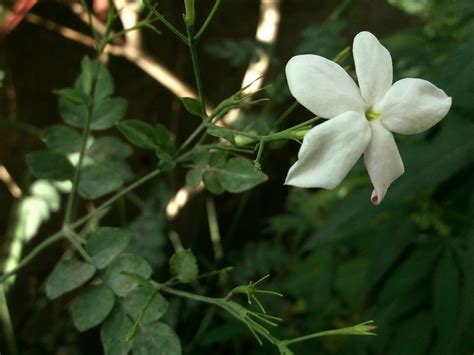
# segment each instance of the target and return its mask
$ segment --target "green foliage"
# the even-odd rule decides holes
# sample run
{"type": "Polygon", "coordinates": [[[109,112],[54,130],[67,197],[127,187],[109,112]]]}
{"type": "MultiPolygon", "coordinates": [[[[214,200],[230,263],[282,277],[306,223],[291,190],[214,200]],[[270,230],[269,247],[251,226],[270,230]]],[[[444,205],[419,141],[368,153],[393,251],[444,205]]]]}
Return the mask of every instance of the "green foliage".
{"type": "Polygon", "coordinates": [[[124,180],[120,172],[106,165],[98,164],[91,165],[88,165],[82,168],[78,187],[78,191],[81,196],[87,199],[95,199],[117,190],[122,186],[124,180]]]}
{"type": "Polygon", "coordinates": [[[231,158],[228,161],[226,153],[220,151],[216,151],[211,154],[205,154],[201,153],[194,156],[194,160],[196,164],[187,174],[186,179],[187,183],[191,186],[197,186],[202,180],[208,190],[214,194],[220,194],[226,191],[234,193],[239,193],[252,188],[266,181],[269,177],[256,168],[250,160],[240,157],[231,158]]]}
{"type": "Polygon", "coordinates": [[[86,96],[91,96],[94,84],[94,76],[97,76],[97,80],[95,81],[94,100],[100,101],[100,100],[112,95],[114,91],[114,85],[113,80],[106,66],[105,66],[96,60],[92,60],[88,57],[84,57],[81,64],[81,73],[77,79],[74,88],[86,96]]]}
{"type": "Polygon", "coordinates": [[[264,182],[269,178],[264,173],[254,167],[253,163],[247,159],[239,157],[229,159],[225,167],[226,168],[213,167],[216,173],[217,177],[223,188],[227,191],[235,193],[243,192],[264,182]]]}
{"type": "Polygon", "coordinates": [[[80,134],[73,129],[63,126],[53,126],[44,131],[43,138],[48,148],[61,154],[68,154],[77,152],[80,150],[82,138],[81,138],[80,134]]]}
{"type": "Polygon", "coordinates": [[[133,354],[138,355],[152,355],[156,354],[171,355],[181,355],[181,346],[180,341],[174,330],[164,323],[158,321],[145,325],[141,326],[134,340],[133,347],[133,354]]]}
{"type": "Polygon", "coordinates": [[[102,227],[90,234],[87,239],[86,249],[98,269],[101,269],[105,267],[117,257],[127,246],[131,238],[130,232],[119,228],[106,227],[102,227]]]}
{"type": "Polygon", "coordinates": [[[37,151],[28,154],[26,158],[28,166],[32,174],[36,177],[43,179],[61,181],[71,179],[74,173],[74,169],[71,163],[67,159],[67,158],[60,154],[52,151],[37,151]]]}
{"type": "Polygon", "coordinates": [[[251,61],[252,62],[258,61],[260,57],[259,51],[268,49],[265,44],[249,38],[244,38],[236,40],[227,39],[220,43],[206,46],[205,50],[213,56],[221,60],[224,60],[234,67],[239,67],[251,61]]]}
{"type": "Polygon", "coordinates": [[[118,126],[119,129],[129,142],[138,147],[144,149],[149,149],[154,150],[158,145],[157,136],[154,128],[149,124],[145,122],[137,120],[128,120],[121,122],[118,126]]]}
{"type": "Polygon", "coordinates": [[[75,127],[84,128],[88,119],[90,122],[90,128],[93,130],[104,130],[110,128],[124,117],[127,107],[127,103],[125,99],[111,97],[114,90],[112,79],[106,67],[97,61],[91,61],[86,56],[82,63],[82,70],[81,74],[77,80],[74,88],[68,88],[55,91],[59,98],[59,107],[61,115],[64,121],[70,125],[75,127]],[[97,76],[97,80],[93,79],[97,76]]]}
{"type": "Polygon", "coordinates": [[[127,355],[132,347],[133,341],[126,341],[127,334],[133,323],[127,315],[122,306],[118,304],[114,308],[103,324],[101,330],[101,340],[105,355],[127,355]]]}
{"type": "Polygon", "coordinates": [[[346,41],[342,35],[345,25],[343,21],[337,21],[321,24],[310,24],[302,33],[302,38],[296,50],[296,54],[315,54],[323,56],[327,58],[332,58],[346,46],[346,41]]]}
{"type": "Polygon", "coordinates": [[[72,305],[72,313],[74,324],[79,331],[84,331],[94,327],[102,323],[112,310],[115,302],[115,297],[113,291],[106,285],[102,283],[102,284],[88,286],[82,290],[80,294],[77,296],[72,305]]]}
{"type": "MultiPolygon", "coordinates": [[[[214,198],[219,208],[211,232],[201,209],[203,198],[194,198],[174,223],[165,219],[165,206],[186,175],[186,183],[196,189],[202,184],[213,194],[246,192],[269,179],[254,165],[259,139],[305,120],[306,111],[302,107],[280,120],[276,114],[288,107],[289,96],[282,61],[272,56],[271,69],[265,79],[274,84],[264,92],[273,100],[261,110],[248,104],[258,101],[241,90],[216,106],[210,117],[202,117],[208,128],[177,151],[172,137],[184,138],[179,131],[171,134],[166,127],[137,120],[123,120],[127,105],[123,99],[112,97],[115,83],[104,64],[85,58],[75,86],[57,91],[61,116],[73,128],[56,125],[45,130],[43,138],[49,150],[30,154],[26,159],[34,176],[57,181],[72,179],[83,142],[85,149],[78,188],[81,197],[95,199],[117,190],[135,177],[126,161],[133,153],[132,147],[113,135],[93,131],[117,127],[130,144],[157,155],[161,174],[180,167],[163,180],[150,179],[133,192],[126,190],[117,204],[77,203],[72,217],[80,217],[85,208],[94,207],[82,225],[66,219],[65,230],[72,227],[80,237],[76,248],[91,264],[71,259],[59,261],[45,285],[49,299],[77,289],[71,315],[78,330],[85,331],[102,323],[101,338],[105,354],[181,354],[181,341],[187,354],[204,354],[234,351],[250,353],[370,355],[381,354],[434,355],[467,354],[474,345],[471,335],[474,311],[473,172],[474,148],[472,60],[473,56],[474,12],[470,0],[387,0],[391,4],[422,19],[410,19],[410,30],[386,30],[390,37],[381,40],[391,51],[397,77],[420,77],[434,82],[453,97],[453,109],[447,118],[423,136],[395,137],[407,172],[392,185],[382,205],[373,208],[368,199],[372,188],[362,163],[335,190],[281,189],[281,182],[298,147],[281,141],[268,142],[258,156],[273,179],[267,189],[243,195],[225,195],[214,198]],[[378,336],[371,339],[331,337],[293,345],[276,339],[290,339],[319,330],[349,326],[367,319],[376,319],[378,336]],[[199,255],[201,276],[192,250],[177,251],[168,261],[168,233],[170,228],[199,255]],[[276,300],[268,296],[276,293],[255,288],[254,280],[270,272],[272,288],[291,297],[276,300]],[[219,127],[215,123],[236,107],[242,112],[232,128],[219,127]],[[83,138],[74,127],[82,129],[90,118],[92,131],[83,138]],[[213,271],[225,265],[234,265],[234,272],[213,271]],[[278,327],[279,319],[268,314],[283,315],[285,327],[278,327]],[[102,226],[111,220],[123,228],[102,226]],[[169,280],[166,268],[167,260],[172,276],[169,280]],[[97,278],[87,285],[97,271],[97,278]]],[[[345,25],[358,11],[343,19],[341,9],[354,1],[342,1],[329,18],[318,24],[305,24],[300,43],[293,43],[297,53],[312,53],[331,58],[350,43],[345,25]]],[[[20,203],[22,230],[18,233],[24,241],[35,234],[40,224],[61,207],[58,189],[64,185],[41,180],[20,203]]],[[[211,54],[240,68],[270,49],[252,40],[225,40],[210,49],[211,54]]],[[[47,349],[74,341],[61,319],[53,319],[63,333],[60,338],[48,327],[47,349]]],[[[203,110],[199,99],[181,98],[187,112],[201,117],[203,110]]],[[[285,60],[293,54],[285,50],[284,36],[279,50],[285,60]]],[[[137,160],[133,167],[149,169],[137,160]]],[[[347,61],[347,70],[352,74],[353,65],[347,61]]]]}
{"type": "Polygon", "coordinates": [[[207,129],[207,133],[212,136],[225,139],[226,140],[233,144],[236,144],[235,139],[235,137],[233,131],[216,125],[212,125],[207,129]]]}
{"type": "Polygon", "coordinates": [[[400,8],[410,14],[417,15],[426,13],[432,1],[428,0],[388,0],[388,4],[389,3],[400,8]]]}
{"type": "Polygon", "coordinates": [[[445,343],[449,343],[456,331],[459,315],[460,307],[461,278],[461,274],[456,263],[454,252],[447,247],[443,252],[438,260],[434,271],[433,284],[433,319],[441,340],[445,343]]]}
{"type": "Polygon", "coordinates": [[[168,303],[166,299],[154,289],[146,287],[139,287],[128,293],[123,302],[123,306],[127,314],[134,320],[139,320],[140,324],[148,324],[158,320],[168,311],[168,303]]]}
{"type": "Polygon", "coordinates": [[[123,254],[118,257],[110,264],[108,266],[105,272],[105,279],[107,283],[117,295],[123,297],[125,296],[139,285],[139,282],[134,278],[125,274],[127,272],[136,274],[146,278],[150,277],[152,270],[148,263],[142,258],[136,255],[130,254],[123,254]]]}
{"type": "Polygon", "coordinates": [[[203,112],[203,108],[199,100],[198,100],[194,98],[186,97],[182,97],[181,100],[183,104],[187,111],[193,115],[201,116],[202,112],[203,112]]]}
{"type": "Polygon", "coordinates": [[[94,266],[88,263],[81,262],[75,259],[66,259],[61,261],[57,264],[48,278],[46,285],[46,293],[49,299],[54,299],[81,286],[89,280],[94,275],[96,270],[94,266]]]}
{"type": "Polygon", "coordinates": [[[175,252],[170,259],[170,272],[179,280],[183,282],[188,283],[193,281],[197,279],[198,273],[198,269],[197,262],[196,258],[193,253],[190,249],[188,249],[175,252]]]}

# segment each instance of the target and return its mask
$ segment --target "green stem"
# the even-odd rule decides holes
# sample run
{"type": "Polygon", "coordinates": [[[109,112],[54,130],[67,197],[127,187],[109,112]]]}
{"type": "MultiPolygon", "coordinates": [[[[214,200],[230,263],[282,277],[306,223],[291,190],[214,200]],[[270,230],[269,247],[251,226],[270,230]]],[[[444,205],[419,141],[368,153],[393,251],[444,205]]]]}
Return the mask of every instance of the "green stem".
{"type": "Polygon", "coordinates": [[[306,341],[311,339],[325,336],[340,335],[368,335],[375,336],[376,334],[369,332],[375,328],[375,326],[371,325],[374,322],[370,321],[353,326],[340,329],[329,330],[307,335],[287,340],[280,341],[281,344],[288,345],[293,344],[299,342],[306,341]],[[366,329],[363,330],[358,330],[362,327],[366,329]]]}
{"type": "Polygon", "coordinates": [[[197,301],[206,303],[214,305],[222,308],[226,308],[225,305],[226,300],[219,298],[213,298],[199,295],[191,293],[184,291],[174,289],[155,282],[151,283],[159,290],[157,291],[162,291],[173,295],[190,299],[197,301]]]}
{"type": "Polygon", "coordinates": [[[258,168],[260,168],[260,160],[261,160],[264,149],[265,144],[265,140],[261,140],[259,144],[259,146],[257,156],[255,160],[254,161],[254,165],[258,168]]]}
{"type": "MultiPolygon", "coordinates": [[[[72,230],[81,226],[91,219],[99,215],[103,214],[105,209],[120,198],[141,185],[155,177],[161,172],[157,169],[144,176],[138,180],[123,189],[100,205],[98,208],[72,223],[67,226],[72,230]]],[[[65,237],[64,229],[52,235],[43,241],[37,246],[26,256],[22,259],[16,267],[0,277],[0,283],[3,283],[6,279],[19,271],[33,260],[41,252],[55,242],[65,237]]]]}
{"type": "Polygon", "coordinates": [[[71,228],[76,228],[83,224],[92,218],[102,213],[108,207],[113,203],[131,191],[148,181],[152,179],[161,173],[162,170],[156,169],[136,181],[128,186],[124,188],[103,203],[93,211],[89,213],[75,222],[71,224],[71,228]]]}
{"type": "Polygon", "coordinates": [[[63,225],[69,224],[72,217],[72,213],[74,205],[76,195],[80,178],[82,165],[85,157],[85,152],[87,147],[87,143],[90,132],[90,129],[94,105],[95,86],[97,81],[100,64],[99,64],[95,73],[92,85],[91,98],[91,102],[89,105],[87,117],[85,126],[83,132],[80,153],[78,162],[76,167],[74,176],[72,184],[72,188],[67,200],[66,213],[65,213],[63,225]]]}
{"type": "Polygon", "coordinates": [[[222,0],[216,0],[211,11],[206,19],[204,23],[198,32],[194,37],[194,41],[198,42],[206,30],[219,8],[222,2],[222,0]]]}
{"type": "Polygon", "coordinates": [[[0,283],[2,283],[9,277],[16,273],[28,264],[41,252],[52,244],[64,237],[63,231],[61,231],[54,234],[43,241],[37,246],[25,257],[19,262],[15,268],[9,271],[0,277],[0,283]]]}
{"type": "Polygon", "coordinates": [[[85,260],[91,264],[95,264],[94,263],[92,259],[87,252],[82,246],[79,240],[81,238],[71,230],[67,228],[65,228],[64,234],[68,239],[77,251],[80,253],[84,260],[85,260]]]}
{"type": "Polygon", "coordinates": [[[205,105],[204,93],[203,88],[201,75],[197,51],[197,43],[194,38],[194,31],[192,26],[186,26],[188,36],[188,40],[190,51],[193,68],[199,99],[201,105],[202,113],[202,117],[205,118],[207,117],[205,105]]]}
{"type": "MultiPolygon", "coordinates": [[[[107,15],[107,20],[104,34],[101,40],[95,37],[97,50],[97,61],[98,61],[96,69],[92,78],[91,91],[89,95],[90,97],[85,125],[83,132],[80,152],[78,164],[77,164],[73,180],[71,192],[68,197],[66,211],[64,218],[63,226],[68,225],[71,219],[76,195],[80,178],[83,161],[84,161],[88,138],[90,134],[91,123],[94,109],[95,94],[101,66],[100,61],[100,57],[108,40],[109,35],[116,17],[114,7],[112,1],[109,0],[109,9],[107,15]]],[[[84,5],[90,16],[91,16],[86,4],[83,2],[84,5]]],[[[92,18],[90,18],[91,23],[90,24],[93,29],[92,18]]]]}
{"type": "Polygon", "coordinates": [[[275,128],[277,127],[290,116],[291,113],[293,113],[295,109],[299,106],[299,104],[296,100],[278,119],[273,126],[273,128],[275,128]]]}
{"type": "Polygon", "coordinates": [[[175,27],[168,21],[166,19],[161,13],[157,11],[155,7],[152,6],[148,0],[144,0],[144,3],[149,9],[157,18],[160,22],[161,22],[173,33],[182,41],[187,45],[189,45],[188,37],[187,39],[186,36],[185,36],[175,27]]]}
{"type": "Polygon", "coordinates": [[[9,353],[10,354],[14,355],[18,354],[15,338],[13,326],[7,301],[5,289],[4,285],[0,285],[0,313],[3,326],[3,330],[8,349],[9,353]]]}
{"type": "MultiPolygon", "coordinates": [[[[175,156],[182,152],[186,147],[190,145],[195,138],[207,127],[207,124],[204,122],[202,122],[195,130],[185,141],[179,148],[176,152],[175,155],[175,156]]],[[[180,158],[183,158],[184,155],[183,154],[180,158]]],[[[177,158],[177,162],[178,160],[179,158],[177,158]]]]}

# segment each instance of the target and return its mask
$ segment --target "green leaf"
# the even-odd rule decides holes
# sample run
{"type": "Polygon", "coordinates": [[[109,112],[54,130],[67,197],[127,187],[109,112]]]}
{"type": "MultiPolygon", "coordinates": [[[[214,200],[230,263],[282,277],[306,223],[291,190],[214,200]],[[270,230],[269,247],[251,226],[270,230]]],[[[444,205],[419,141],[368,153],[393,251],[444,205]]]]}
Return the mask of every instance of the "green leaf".
{"type": "Polygon", "coordinates": [[[160,319],[168,310],[168,303],[166,299],[154,289],[147,287],[138,287],[127,295],[123,302],[123,305],[128,315],[135,321],[139,319],[143,310],[144,313],[143,317],[141,320],[140,324],[148,324],[160,319]]]}
{"type": "Polygon", "coordinates": [[[221,194],[225,191],[216,175],[215,171],[208,170],[204,172],[203,177],[203,182],[205,185],[208,191],[216,195],[220,195],[221,194]]]}
{"type": "Polygon", "coordinates": [[[116,306],[103,324],[101,331],[101,340],[105,355],[127,355],[132,347],[133,342],[127,342],[126,337],[129,330],[133,324],[123,308],[120,306],[116,306]]]}
{"type": "Polygon", "coordinates": [[[91,164],[82,168],[78,189],[79,194],[86,199],[93,199],[101,197],[120,188],[124,182],[121,173],[109,168],[103,164],[91,164]]]}
{"type": "Polygon", "coordinates": [[[122,272],[128,272],[140,275],[145,278],[149,278],[152,272],[150,265],[142,258],[136,255],[130,254],[123,254],[116,258],[106,269],[105,276],[107,282],[117,295],[124,297],[125,296],[139,285],[139,281],[130,276],[122,274],[122,272]]]}
{"type": "Polygon", "coordinates": [[[182,353],[180,341],[174,330],[164,323],[160,322],[156,322],[142,326],[134,339],[133,350],[133,355],[154,355],[158,354],[163,355],[179,355],[182,353]]]}
{"type": "Polygon", "coordinates": [[[188,171],[186,175],[186,184],[193,188],[197,188],[202,180],[204,169],[202,168],[193,168],[188,171]]]}
{"type": "Polygon", "coordinates": [[[155,141],[158,143],[159,149],[167,153],[172,154],[175,150],[175,144],[173,140],[172,141],[170,133],[168,130],[165,126],[161,124],[157,124],[155,127],[155,141]]]}
{"type": "Polygon", "coordinates": [[[236,144],[235,139],[235,137],[233,132],[234,131],[214,125],[207,129],[207,133],[212,136],[225,139],[235,145],[236,144]]]}
{"type": "Polygon", "coordinates": [[[430,341],[432,333],[432,324],[431,315],[427,312],[418,312],[411,318],[397,325],[395,333],[391,342],[392,346],[389,353],[393,355],[411,355],[430,354],[427,352],[430,347],[430,341]]]}
{"type": "Polygon", "coordinates": [[[433,316],[435,324],[443,338],[444,339],[449,338],[456,330],[456,326],[459,314],[459,310],[461,290],[461,277],[453,255],[450,249],[446,248],[441,256],[438,260],[435,268],[433,282],[433,316]]]}
{"type": "Polygon", "coordinates": [[[439,253],[439,247],[429,247],[431,248],[418,249],[411,253],[398,268],[397,267],[388,279],[380,295],[380,304],[385,304],[385,302],[392,302],[394,298],[399,297],[403,294],[408,292],[413,289],[420,286],[420,281],[424,279],[428,274],[432,272],[435,260],[439,253]]]}
{"type": "Polygon", "coordinates": [[[69,259],[65,260],[62,260],[58,262],[49,277],[46,284],[46,293],[49,299],[54,299],[62,295],[79,287],[88,281],[95,273],[96,269],[92,264],[86,263],[73,259],[69,259]]]}
{"type": "Polygon", "coordinates": [[[430,1],[408,0],[388,0],[388,3],[399,8],[404,11],[411,15],[417,15],[425,13],[430,5],[432,5],[430,1]]]}
{"type": "Polygon", "coordinates": [[[215,168],[217,177],[225,190],[230,192],[237,193],[245,191],[261,183],[265,182],[268,178],[264,173],[254,167],[253,163],[249,160],[241,157],[237,157],[229,160],[226,165],[225,169],[219,168],[215,168]]]}
{"type": "MultiPolygon", "coordinates": [[[[64,89],[56,92],[59,96],[59,109],[62,117],[65,122],[74,127],[83,128],[85,125],[89,116],[89,106],[84,98],[80,101],[82,95],[73,89],[64,89]],[[64,95],[66,91],[68,95],[64,95]]],[[[91,129],[96,130],[103,130],[111,127],[117,122],[123,118],[126,112],[127,106],[127,101],[122,98],[104,98],[99,101],[94,101],[91,119],[91,129]]]]}
{"type": "Polygon", "coordinates": [[[151,125],[142,121],[136,120],[125,120],[118,125],[118,127],[121,132],[126,138],[132,144],[143,149],[156,149],[158,145],[156,141],[155,130],[151,125]]]}
{"type": "Polygon", "coordinates": [[[91,60],[87,57],[84,57],[81,64],[82,71],[75,84],[75,88],[86,96],[91,96],[93,85],[93,79],[96,74],[97,78],[95,88],[94,100],[98,101],[111,95],[114,90],[114,85],[113,80],[106,66],[101,63],[97,60],[91,60]]]}
{"type": "Polygon", "coordinates": [[[90,234],[87,240],[86,249],[94,262],[95,266],[100,269],[104,268],[106,266],[127,247],[131,238],[131,233],[128,231],[123,229],[110,227],[102,227],[90,234]]]}
{"type": "Polygon", "coordinates": [[[209,165],[213,167],[216,167],[221,168],[225,166],[227,162],[227,159],[228,157],[226,152],[218,150],[219,151],[212,152],[211,157],[210,155],[209,165]]]}
{"type": "Polygon", "coordinates": [[[116,160],[120,160],[125,159],[132,155],[133,152],[132,147],[115,137],[109,136],[105,136],[95,140],[88,150],[87,154],[96,161],[107,161],[111,159],[116,160]]]}
{"type": "Polygon", "coordinates": [[[45,141],[47,146],[52,150],[62,154],[68,154],[72,153],[79,152],[81,147],[82,139],[81,135],[76,131],[70,128],[63,126],[54,126],[49,128],[44,132],[43,137],[45,141]]]}
{"type": "Polygon", "coordinates": [[[26,158],[28,166],[33,175],[38,178],[60,181],[71,179],[74,174],[74,168],[66,157],[58,153],[50,151],[38,151],[27,154],[26,158]]]}
{"type": "Polygon", "coordinates": [[[67,95],[64,95],[64,89],[55,93],[59,95],[59,109],[62,119],[68,124],[72,126],[82,128],[88,116],[88,106],[83,98],[81,103],[78,98],[81,98],[80,93],[74,93],[74,89],[70,89],[67,95]]]}
{"type": "Polygon", "coordinates": [[[182,282],[190,282],[196,280],[198,273],[198,268],[196,259],[193,253],[190,249],[187,249],[176,252],[170,259],[170,272],[175,276],[182,282]]]}
{"type": "Polygon", "coordinates": [[[202,112],[203,114],[203,109],[201,104],[200,101],[195,98],[187,97],[182,97],[181,100],[183,104],[188,112],[194,115],[201,116],[202,112]]]}
{"type": "Polygon", "coordinates": [[[81,292],[72,305],[72,313],[74,324],[79,331],[84,331],[94,327],[103,322],[113,308],[115,301],[115,297],[113,292],[106,284],[90,285],[81,292]]]}
{"type": "Polygon", "coordinates": [[[86,96],[81,92],[73,88],[64,88],[62,89],[56,90],[55,89],[54,94],[60,97],[60,100],[63,99],[68,102],[72,104],[81,105],[81,104],[87,106],[87,96],[86,96]]]}
{"type": "MultiPolygon", "coordinates": [[[[107,129],[111,127],[117,122],[123,119],[126,113],[127,107],[127,101],[122,98],[107,98],[93,104],[94,105],[91,123],[91,129],[96,130],[102,130],[107,129]]],[[[86,120],[82,123],[85,124],[86,120]]]]}

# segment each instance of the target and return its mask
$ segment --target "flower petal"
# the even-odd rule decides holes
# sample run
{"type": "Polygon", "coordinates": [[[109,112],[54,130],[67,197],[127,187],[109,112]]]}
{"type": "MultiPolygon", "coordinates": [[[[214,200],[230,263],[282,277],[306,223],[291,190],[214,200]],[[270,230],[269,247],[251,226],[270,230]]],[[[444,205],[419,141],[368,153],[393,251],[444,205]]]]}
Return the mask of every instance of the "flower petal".
{"type": "Polygon", "coordinates": [[[357,34],[354,39],[353,44],[353,53],[358,81],[361,93],[366,102],[370,106],[378,102],[392,85],[393,77],[393,70],[391,54],[387,50],[372,33],[365,31],[357,34]]]}
{"type": "Polygon", "coordinates": [[[384,198],[391,183],[404,173],[404,166],[402,161],[395,141],[392,133],[385,128],[380,120],[373,120],[370,125],[372,129],[372,134],[370,142],[364,153],[364,161],[372,183],[374,187],[374,190],[371,197],[371,201],[374,205],[378,205],[384,198]]]}
{"type": "Polygon", "coordinates": [[[298,161],[290,168],[284,184],[307,188],[312,187],[319,187],[329,189],[335,188],[340,183],[357,161],[368,145],[371,135],[371,131],[369,123],[362,114],[354,112],[346,112],[313,128],[305,135],[302,146],[298,155],[298,161]]]}
{"type": "Polygon", "coordinates": [[[408,78],[397,81],[388,91],[380,102],[374,107],[374,111],[378,112],[382,114],[381,118],[384,125],[390,130],[397,133],[406,134],[414,134],[419,133],[428,129],[440,121],[448,112],[451,106],[452,99],[447,96],[445,92],[426,80],[418,79],[408,78]]]}
{"type": "Polygon", "coordinates": [[[341,66],[323,57],[315,55],[299,55],[290,59],[286,67],[286,75],[290,91],[299,103],[315,114],[324,118],[331,118],[348,111],[365,112],[365,104],[360,94],[359,89],[354,81],[341,66]]]}

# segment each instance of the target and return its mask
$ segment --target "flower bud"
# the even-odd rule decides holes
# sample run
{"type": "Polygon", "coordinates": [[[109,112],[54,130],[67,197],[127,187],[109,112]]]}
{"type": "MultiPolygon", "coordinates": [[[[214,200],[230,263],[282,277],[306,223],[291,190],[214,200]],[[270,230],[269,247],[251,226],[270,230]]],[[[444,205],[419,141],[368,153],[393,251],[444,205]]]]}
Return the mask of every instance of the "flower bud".
{"type": "Polygon", "coordinates": [[[187,26],[193,26],[195,22],[195,4],[194,0],[184,0],[185,6],[185,11],[184,20],[187,26]]]}

